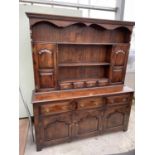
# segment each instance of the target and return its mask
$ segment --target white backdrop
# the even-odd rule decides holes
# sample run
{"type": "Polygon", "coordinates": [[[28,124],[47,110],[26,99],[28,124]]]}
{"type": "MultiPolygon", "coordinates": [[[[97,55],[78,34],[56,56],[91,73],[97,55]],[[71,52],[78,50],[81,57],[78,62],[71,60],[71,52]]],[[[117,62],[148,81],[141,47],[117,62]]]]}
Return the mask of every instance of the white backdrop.
{"type": "MultiPolygon", "coordinates": [[[[19,8],[19,15],[20,13],[19,20],[19,63],[19,80],[20,86],[22,90],[24,98],[31,112],[31,114],[33,114],[32,110],[31,99],[32,91],[34,88],[34,82],[33,69],[32,62],[31,45],[30,36],[29,25],[29,21],[25,13],[26,12],[44,13],[48,14],[52,14],[74,16],[82,16],[82,15],[81,11],[77,10],[72,10],[57,8],[46,7],[38,6],[32,5],[34,6],[28,5],[20,5],[19,8]]],[[[20,118],[25,117],[27,117],[27,114],[21,99],[21,97],[19,94],[19,116],[20,118]]]]}

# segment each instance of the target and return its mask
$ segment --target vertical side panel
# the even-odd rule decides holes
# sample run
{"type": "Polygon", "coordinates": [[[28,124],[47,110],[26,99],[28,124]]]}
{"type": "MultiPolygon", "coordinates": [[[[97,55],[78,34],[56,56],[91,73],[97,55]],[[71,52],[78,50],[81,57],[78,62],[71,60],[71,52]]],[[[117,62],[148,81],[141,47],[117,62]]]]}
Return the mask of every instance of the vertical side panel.
{"type": "Polygon", "coordinates": [[[39,105],[37,104],[33,104],[33,110],[34,116],[34,120],[35,134],[36,146],[38,151],[42,149],[43,141],[41,134],[41,123],[39,117],[39,105]]]}
{"type": "Polygon", "coordinates": [[[37,91],[40,87],[39,76],[38,68],[39,69],[38,59],[37,50],[37,45],[33,44],[33,63],[34,73],[35,81],[34,79],[35,83],[35,88],[37,91]]]}

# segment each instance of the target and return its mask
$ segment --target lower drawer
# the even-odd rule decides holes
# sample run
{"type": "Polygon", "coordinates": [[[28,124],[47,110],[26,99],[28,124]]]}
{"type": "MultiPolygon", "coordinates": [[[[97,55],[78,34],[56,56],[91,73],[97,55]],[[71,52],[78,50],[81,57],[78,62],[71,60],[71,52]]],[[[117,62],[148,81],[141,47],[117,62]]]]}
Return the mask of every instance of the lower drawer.
{"type": "Polygon", "coordinates": [[[69,111],[74,110],[75,106],[74,105],[71,101],[62,101],[58,102],[52,102],[47,104],[41,105],[40,110],[41,108],[40,112],[41,110],[41,114],[45,115],[54,114],[58,113],[65,112],[69,111]]]}
{"type": "Polygon", "coordinates": [[[90,97],[92,98],[79,99],[77,102],[77,110],[87,109],[91,108],[95,108],[104,106],[105,102],[105,99],[102,97],[90,97]]]}
{"type": "Polygon", "coordinates": [[[109,105],[113,105],[124,104],[128,104],[128,103],[130,99],[130,94],[124,94],[122,95],[117,95],[106,97],[106,103],[109,105]]]}

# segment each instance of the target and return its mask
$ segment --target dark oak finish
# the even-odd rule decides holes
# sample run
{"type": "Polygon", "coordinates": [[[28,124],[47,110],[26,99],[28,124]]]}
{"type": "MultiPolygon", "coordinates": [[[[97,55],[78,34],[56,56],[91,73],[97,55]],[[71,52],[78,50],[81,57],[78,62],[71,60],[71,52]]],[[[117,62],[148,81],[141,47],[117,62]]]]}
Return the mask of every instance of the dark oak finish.
{"type": "Polygon", "coordinates": [[[81,138],[88,137],[99,134],[99,132],[101,129],[101,116],[102,110],[89,110],[85,111],[81,111],[75,112],[75,135],[72,136],[76,138],[81,138]]]}
{"type": "Polygon", "coordinates": [[[130,39],[134,22],[122,22],[118,21],[104,20],[81,18],[77,18],[36,14],[26,13],[30,19],[30,25],[32,33],[33,55],[34,65],[35,83],[36,91],[49,91],[53,90],[74,89],[80,88],[99,87],[122,84],[123,85],[125,76],[127,60],[128,56],[128,52],[130,45],[130,39]],[[106,79],[109,81],[105,83],[95,79],[106,79]],[[75,79],[78,82],[74,82],[75,79]],[[70,80],[70,82],[66,81],[70,80]]]}
{"type": "Polygon", "coordinates": [[[33,105],[37,150],[41,150],[43,147],[77,139],[88,137],[108,132],[122,130],[126,131],[128,123],[133,93],[131,89],[123,86],[124,82],[128,57],[131,35],[134,24],[134,22],[129,22],[81,18],[58,16],[40,14],[26,13],[30,20],[30,25],[32,42],[33,62],[35,82],[35,90],[32,97],[32,101],[33,105]]]}
{"type": "Polygon", "coordinates": [[[119,107],[107,108],[107,109],[104,116],[102,124],[103,126],[103,132],[107,132],[118,131],[122,130],[126,131],[127,129],[129,111],[129,107],[127,106],[121,106],[123,107],[119,107]]]}
{"type": "Polygon", "coordinates": [[[129,117],[132,101],[133,93],[132,89],[124,88],[127,89],[120,92],[116,92],[114,96],[113,93],[105,94],[101,96],[92,97],[87,97],[83,98],[82,96],[77,98],[68,100],[60,101],[47,101],[41,100],[41,102],[34,101],[33,107],[35,111],[39,112],[35,115],[36,134],[39,136],[39,140],[36,141],[37,145],[37,148],[41,149],[42,147],[56,144],[77,139],[88,137],[114,131],[119,131],[121,130],[126,131],[128,126],[129,117]]]}

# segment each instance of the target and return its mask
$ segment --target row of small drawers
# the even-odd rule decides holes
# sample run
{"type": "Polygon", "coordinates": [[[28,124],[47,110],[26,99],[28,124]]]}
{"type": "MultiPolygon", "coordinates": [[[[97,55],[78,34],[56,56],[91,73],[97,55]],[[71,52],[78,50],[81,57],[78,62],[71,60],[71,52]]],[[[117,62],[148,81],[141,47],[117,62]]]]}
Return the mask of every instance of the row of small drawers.
{"type": "Polygon", "coordinates": [[[91,87],[100,86],[104,86],[108,85],[109,82],[108,79],[106,80],[90,80],[84,81],[70,82],[65,82],[58,84],[60,85],[60,89],[71,89],[76,88],[74,89],[79,88],[89,87],[87,88],[91,87]]]}
{"type": "Polygon", "coordinates": [[[128,94],[123,94],[125,95],[113,96],[108,97],[102,98],[104,97],[93,97],[82,99],[75,100],[69,101],[52,102],[50,103],[41,105],[41,114],[45,115],[58,113],[65,112],[73,110],[79,110],[92,108],[96,108],[104,106],[106,104],[111,105],[124,104],[128,104],[129,102],[130,95],[128,94]]]}

